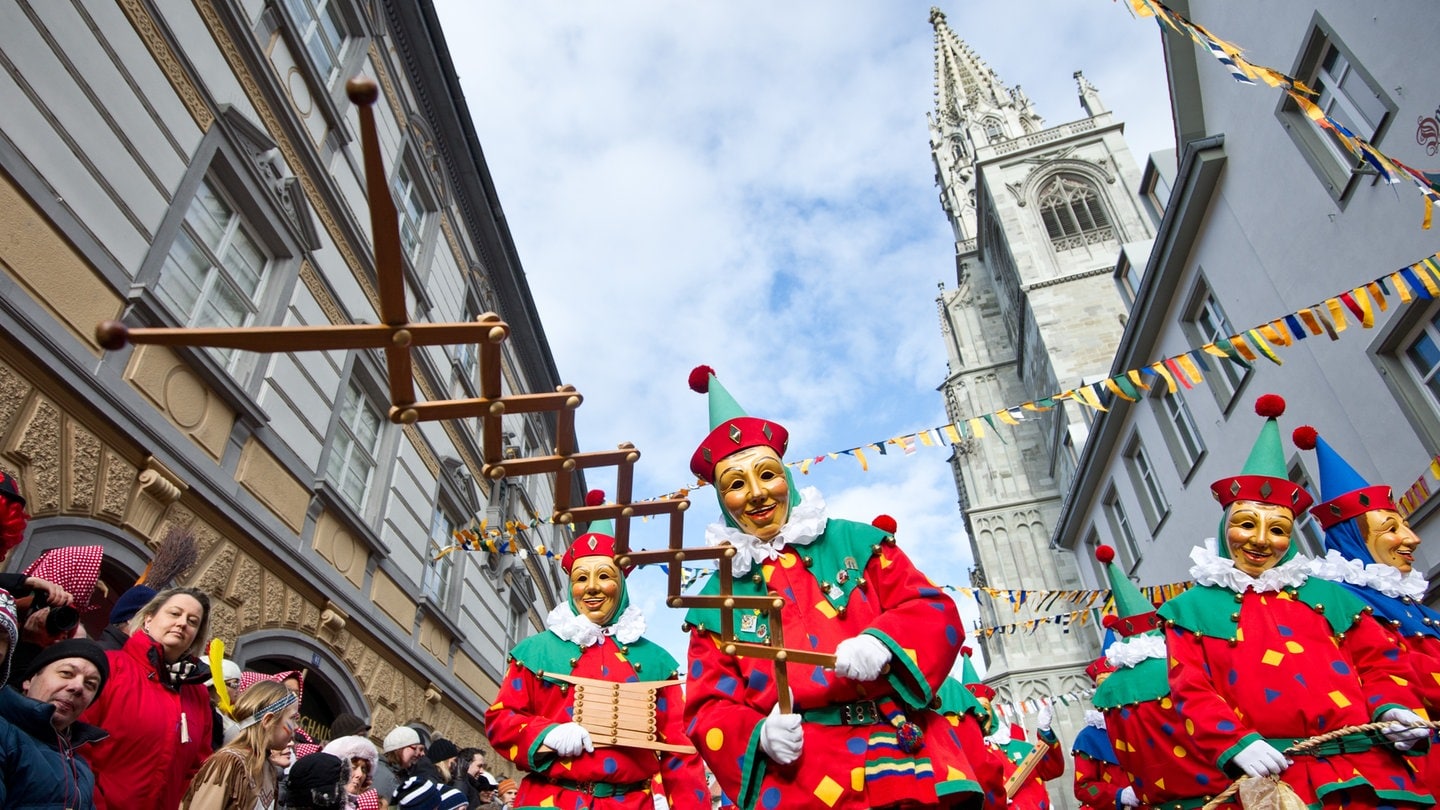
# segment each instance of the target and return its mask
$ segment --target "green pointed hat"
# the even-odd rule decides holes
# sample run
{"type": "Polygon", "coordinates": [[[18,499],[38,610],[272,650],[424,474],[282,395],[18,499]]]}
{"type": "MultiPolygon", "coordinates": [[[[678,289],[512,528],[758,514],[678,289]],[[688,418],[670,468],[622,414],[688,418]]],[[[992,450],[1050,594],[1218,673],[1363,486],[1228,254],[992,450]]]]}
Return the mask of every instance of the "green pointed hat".
{"type": "Polygon", "coordinates": [[[996,693],[993,688],[983,683],[974,667],[971,657],[972,651],[971,647],[966,646],[961,648],[962,668],[961,682],[974,696],[993,699],[996,693]]]}
{"type": "Polygon", "coordinates": [[[714,483],[714,466],[720,460],[741,450],[758,446],[769,446],[783,459],[788,441],[788,431],[782,426],[772,421],[749,416],[718,380],[712,368],[702,365],[692,370],[689,376],[690,387],[696,392],[708,395],[710,432],[692,455],[691,470],[701,479],[709,483],[714,483]]]}
{"type": "Polygon", "coordinates": [[[1116,615],[1105,615],[1103,622],[1104,627],[1115,631],[1119,636],[1128,638],[1157,628],[1160,624],[1154,606],[1115,562],[1115,549],[1108,545],[1099,545],[1095,551],[1095,556],[1105,569],[1116,611],[1116,615]]]}
{"type": "Polygon", "coordinates": [[[1284,448],[1281,439],[1277,418],[1284,413],[1286,405],[1284,398],[1274,394],[1264,394],[1256,400],[1256,413],[1266,420],[1239,475],[1229,476],[1213,483],[1211,491],[1224,508],[1238,500],[1256,501],[1289,508],[1297,516],[1310,506],[1312,498],[1303,488],[1289,480],[1284,448]]]}

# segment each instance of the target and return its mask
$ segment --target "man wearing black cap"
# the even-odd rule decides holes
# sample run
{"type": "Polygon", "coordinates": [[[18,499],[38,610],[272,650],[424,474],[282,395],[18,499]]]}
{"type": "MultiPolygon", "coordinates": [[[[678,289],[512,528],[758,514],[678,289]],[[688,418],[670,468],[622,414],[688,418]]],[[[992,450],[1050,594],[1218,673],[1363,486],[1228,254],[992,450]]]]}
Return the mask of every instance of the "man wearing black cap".
{"type": "Polygon", "coordinates": [[[22,683],[23,695],[8,686],[0,691],[0,807],[51,806],[81,809],[93,808],[94,777],[89,765],[77,754],[87,745],[109,736],[101,729],[76,720],[100,693],[109,674],[108,659],[96,643],[87,639],[68,639],[45,648],[31,660],[22,683]]]}

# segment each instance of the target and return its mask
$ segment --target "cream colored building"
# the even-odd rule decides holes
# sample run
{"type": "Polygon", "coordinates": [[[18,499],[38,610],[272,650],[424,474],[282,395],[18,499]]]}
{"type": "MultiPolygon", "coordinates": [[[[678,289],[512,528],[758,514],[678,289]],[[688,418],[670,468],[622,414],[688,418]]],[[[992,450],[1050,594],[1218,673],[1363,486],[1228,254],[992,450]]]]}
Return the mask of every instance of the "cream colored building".
{"type": "MultiPolygon", "coordinates": [[[[433,8],[424,0],[2,0],[0,9],[0,398],[0,467],[19,477],[34,517],[27,539],[4,564],[17,571],[49,547],[103,544],[108,595],[86,623],[100,625],[115,597],[141,573],[154,546],[170,526],[191,526],[200,539],[201,559],[187,580],[214,595],[213,629],[242,664],[267,671],[308,669],[304,714],[321,730],[341,710],[369,716],[376,734],[412,721],[465,745],[482,743],[483,716],[512,644],[535,630],[564,591],[558,564],[537,555],[452,555],[433,560],[453,529],[478,516],[495,525],[550,514],[553,481],[538,476],[492,486],[482,477],[475,420],[397,426],[387,420],[384,360],[369,350],[266,355],[144,346],[104,353],[93,337],[97,321],[120,317],[133,326],[321,324],[379,321],[356,111],[344,93],[345,80],[362,73],[380,84],[376,111],[389,184],[399,210],[411,317],[442,323],[497,311],[513,328],[502,359],[507,392],[553,391],[559,380],[433,8]]],[[[416,351],[415,384],[422,400],[475,396],[476,352],[462,345],[416,351]]],[[[507,440],[522,456],[555,446],[553,423],[540,417],[507,416],[507,440]]],[[[520,534],[523,547],[563,548],[569,537],[547,525],[520,534]]]]}

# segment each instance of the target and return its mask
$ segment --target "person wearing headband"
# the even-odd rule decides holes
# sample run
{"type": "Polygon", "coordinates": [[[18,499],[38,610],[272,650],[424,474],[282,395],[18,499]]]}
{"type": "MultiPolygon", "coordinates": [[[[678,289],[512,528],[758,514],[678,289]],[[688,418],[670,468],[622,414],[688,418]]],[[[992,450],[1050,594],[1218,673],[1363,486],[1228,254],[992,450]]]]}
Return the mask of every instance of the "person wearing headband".
{"type": "Polygon", "coordinates": [[[1409,667],[1400,659],[1398,638],[1376,621],[1366,603],[1344,587],[1311,574],[1313,561],[1301,555],[1292,540],[1295,518],[1312,503],[1310,494],[1290,480],[1276,420],[1285,411],[1284,399],[1269,393],[1257,399],[1256,412],[1266,420],[1241,473],[1220,479],[1210,486],[1222,509],[1218,538],[1193,550],[1191,575],[1196,585],[1161,605],[1158,616],[1165,621],[1170,693],[1194,731],[1186,746],[1187,762],[1213,763],[1231,776],[1275,777],[1307,807],[1421,807],[1435,802],[1402,754],[1424,748],[1430,733],[1415,710],[1420,707],[1409,667]],[[1372,723],[1384,723],[1378,734],[1347,733],[1305,753],[1286,753],[1295,743],[1325,733],[1372,723]]]}
{"type": "Polygon", "coordinates": [[[263,681],[244,691],[236,703],[234,713],[240,735],[212,755],[195,775],[180,806],[182,810],[253,810],[257,807],[273,807],[276,801],[277,771],[270,758],[271,751],[286,748],[292,741],[299,714],[298,697],[279,683],[263,681]]]}
{"type": "MultiPolygon", "coordinates": [[[[602,519],[576,538],[561,560],[570,582],[570,598],[547,614],[547,630],[523,640],[510,652],[510,664],[495,700],[486,713],[486,734],[494,750],[526,771],[517,791],[516,806],[586,807],[595,810],[648,810],[666,803],[675,810],[703,810],[709,807],[709,797],[698,755],[623,746],[596,746],[589,729],[574,720],[575,688],[546,676],[556,674],[616,682],[673,680],[679,665],[662,647],[644,638],[645,619],[638,607],[630,604],[624,572],[616,562],[616,544],[611,521],[602,519]],[[657,773],[663,783],[664,799],[650,790],[657,773]]],[[[682,716],[685,698],[678,683],[656,690],[653,725],[657,742],[686,745],[682,716]]],[[[604,502],[603,493],[592,491],[585,502],[593,507],[604,502]]]]}
{"type": "MultiPolygon", "coordinates": [[[[930,707],[959,654],[965,634],[955,603],[912,563],[895,541],[895,520],[882,516],[870,524],[830,517],[818,490],[797,488],[783,459],[789,432],[775,421],[747,415],[706,365],[691,372],[691,389],[709,396],[710,432],[691,456],[691,472],[714,488],[724,521],[706,528],[707,545],[732,547],[733,595],[783,599],[779,627],[770,627],[770,615],[752,610],[731,612],[735,635],[742,643],[767,644],[782,631],[786,647],[834,655],[834,668],[792,661],[787,665],[793,710],[782,713],[774,663],[766,658],[726,654],[720,609],[694,608],[684,619],[690,630],[686,717],[690,736],[724,790],[741,808],[787,806],[855,810],[884,807],[958,807],[980,802],[983,789],[969,751],[950,723],[930,707]]],[[[701,596],[719,596],[719,576],[711,576],[701,588],[701,596]]],[[[959,715],[956,722],[975,724],[971,715],[959,715]]]]}

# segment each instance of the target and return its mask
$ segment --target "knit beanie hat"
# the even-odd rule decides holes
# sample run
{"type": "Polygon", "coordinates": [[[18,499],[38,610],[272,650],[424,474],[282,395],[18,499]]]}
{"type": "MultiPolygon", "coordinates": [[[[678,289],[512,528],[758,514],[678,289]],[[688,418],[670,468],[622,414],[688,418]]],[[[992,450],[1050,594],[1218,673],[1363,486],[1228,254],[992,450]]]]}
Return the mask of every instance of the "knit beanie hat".
{"type": "Polygon", "coordinates": [[[75,638],[63,640],[43,648],[32,658],[24,675],[25,680],[32,678],[50,664],[67,658],[82,658],[94,665],[99,672],[100,684],[94,697],[98,698],[110,674],[110,666],[106,653],[97,643],[90,639],[75,638]]]}

